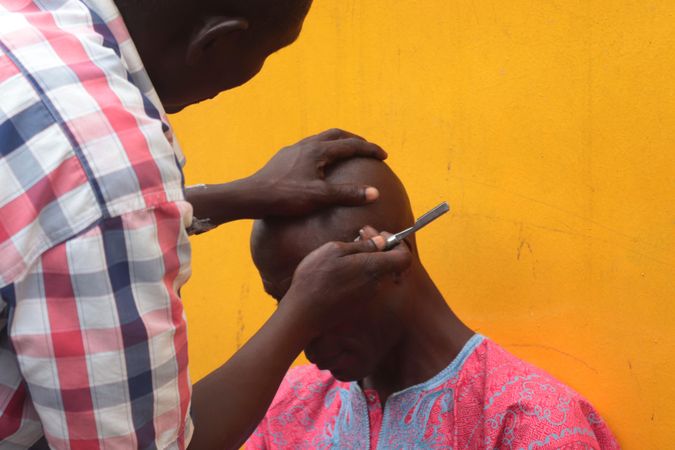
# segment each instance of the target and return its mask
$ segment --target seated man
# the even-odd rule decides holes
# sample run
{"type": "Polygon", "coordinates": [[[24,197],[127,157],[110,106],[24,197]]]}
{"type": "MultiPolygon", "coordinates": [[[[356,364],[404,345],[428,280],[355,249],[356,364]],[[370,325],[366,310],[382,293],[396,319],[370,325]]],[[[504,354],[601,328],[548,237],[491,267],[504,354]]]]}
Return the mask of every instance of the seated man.
{"type": "MultiPolygon", "coordinates": [[[[473,332],[455,316],[420,261],[413,236],[406,241],[414,256],[411,268],[394,279],[382,279],[378,294],[354,313],[353,319],[314,340],[305,350],[306,357],[315,365],[298,367],[289,371],[265,418],[247,444],[247,448],[293,449],[297,448],[392,449],[396,448],[515,449],[525,448],[610,449],[619,448],[609,429],[591,405],[581,396],[546,373],[518,359],[487,338],[473,332]]],[[[372,228],[359,229],[365,224],[392,231],[401,231],[414,221],[406,191],[395,175],[384,163],[358,158],[335,167],[328,177],[334,183],[358,183],[376,186],[380,191],[380,201],[364,207],[341,207],[322,211],[309,217],[294,219],[269,219],[255,223],[251,241],[253,259],[262,277],[265,290],[277,300],[284,296],[296,267],[307,254],[329,241],[351,241],[357,236],[370,239],[378,233],[372,228]]]]}

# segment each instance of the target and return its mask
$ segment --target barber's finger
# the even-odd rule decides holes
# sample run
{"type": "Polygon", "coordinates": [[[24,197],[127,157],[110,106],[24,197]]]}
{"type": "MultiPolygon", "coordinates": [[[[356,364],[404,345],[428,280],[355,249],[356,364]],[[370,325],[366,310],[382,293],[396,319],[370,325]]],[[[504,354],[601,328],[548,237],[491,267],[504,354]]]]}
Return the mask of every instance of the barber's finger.
{"type": "Polygon", "coordinates": [[[379,233],[376,229],[369,225],[365,225],[359,232],[359,237],[362,239],[371,239],[378,235],[383,237],[386,240],[394,234],[384,231],[379,233]]]}
{"type": "Polygon", "coordinates": [[[333,128],[320,133],[313,137],[318,140],[325,141],[331,141],[340,139],[353,138],[364,140],[362,137],[350,132],[337,128],[333,128]]]}
{"type": "Polygon", "coordinates": [[[324,143],[324,157],[327,164],[329,165],[339,160],[355,157],[369,157],[383,160],[387,158],[387,154],[379,145],[357,138],[345,138],[324,143]]]}
{"type": "Polygon", "coordinates": [[[372,239],[358,240],[348,243],[342,244],[341,249],[343,256],[351,255],[361,253],[369,253],[381,251],[386,247],[386,239],[383,237],[378,235],[372,239]]]}
{"type": "Polygon", "coordinates": [[[351,184],[327,184],[326,189],[327,199],[327,203],[345,206],[357,206],[373,202],[379,198],[379,192],[377,188],[371,186],[351,184]]]}
{"type": "MultiPolygon", "coordinates": [[[[395,249],[398,247],[403,246],[409,251],[412,251],[412,249],[409,242],[407,238],[402,240],[395,244],[392,248],[395,249]]],[[[393,236],[391,233],[387,232],[381,232],[380,235],[384,237],[386,241],[387,240],[392,236],[393,236]]]]}
{"type": "Polygon", "coordinates": [[[404,272],[410,265],[412,261],[412,255],[406,246],[398,246],[390,251],[384,252],[364,253],[356,255],[351,255],[352,258],[363,258],[364,272],[373,277],[378,278],[387,274],[398,274],[404,272]]]}

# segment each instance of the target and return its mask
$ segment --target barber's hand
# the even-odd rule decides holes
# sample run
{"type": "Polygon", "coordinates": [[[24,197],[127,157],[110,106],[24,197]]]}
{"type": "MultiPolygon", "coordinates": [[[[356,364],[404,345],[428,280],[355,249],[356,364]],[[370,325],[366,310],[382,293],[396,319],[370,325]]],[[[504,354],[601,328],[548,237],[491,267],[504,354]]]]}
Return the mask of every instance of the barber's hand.
{"type": "Polygon", "coordinates": [[[389,276],[398,276],[408,268],[411,262],[411,254],[407,245],[400,245],[389,251],[383,251],[387,234],[382,233],[369,239],[348,243],[331,242],[324,245],[307,256],[297,267],[290,287],[279,307],[290,308],[302,317],[301,321],[309,337],[312,338],[347,318],[358,305],[371,300],[377,291],[379,279],[389,276]]]}
{"type": "Polygon", "coordinates": [[[388,156],[380,147],[346,131],[334,129],[305,139],[280,151],[260,170],[248,179],[265,198],[264,215],[269,216],[284,216],[303,215],[323,207],[333,205],[355,206],[375,201],[379,195],[377,189],[365,185],[343,184],[331,184],[325,180],[325,171],[328,166],[342,160],[354,157],[370,157],[383,160],[388,156]]]}

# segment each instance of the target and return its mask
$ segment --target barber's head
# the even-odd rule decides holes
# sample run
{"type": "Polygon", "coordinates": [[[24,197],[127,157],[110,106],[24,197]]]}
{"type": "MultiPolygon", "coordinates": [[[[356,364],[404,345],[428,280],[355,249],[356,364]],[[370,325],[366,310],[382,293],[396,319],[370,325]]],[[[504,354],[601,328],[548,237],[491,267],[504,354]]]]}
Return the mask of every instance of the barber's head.
{"type": "MultiPolygon", "coordinates": [[[[352,242],[364,225],[370,225],[378,230],[397,232],[412,225],[414,220],[408,197],[401,182],[385,163],[369,158],[350,159],[333,167],[326,177],[333,183],[354,183],[371,185],[379,188],[380,196],[377,202],[359,207],[336,207],[320,211],[308,217],[269,219],[255,222],[251,240],[252,257],[262,277],[265,290],[277,300],[281,300],[289,288],[295,269],[305,256],[327,242],[334,241],[352,242]]],[[[340,324],[317,338],[305,350],[306,357],[320,368],[330,370],[336,378],[343,380],[358,380],[372,373],[382,359],[395,347],[401,336],[402,316],[410,291],[408,284],[411,277],[405,276],[398,280],[383,278],[376,298],[372,298],[352,314],[347,322],[340,324]]],[[[413,237],[406,242],[416,256],[416,245],[413,237]]]]}
{"type": "Polygon", "coordinates": [[[268,56],[295,41],[299,34],[312,0],[197,0],[188,2],[183,0],[115,0],[121,12],[152,80],[168,112],[175,112],[186,106],[215,96],[220,92],[243,84],[259,72],[268,56]]]}

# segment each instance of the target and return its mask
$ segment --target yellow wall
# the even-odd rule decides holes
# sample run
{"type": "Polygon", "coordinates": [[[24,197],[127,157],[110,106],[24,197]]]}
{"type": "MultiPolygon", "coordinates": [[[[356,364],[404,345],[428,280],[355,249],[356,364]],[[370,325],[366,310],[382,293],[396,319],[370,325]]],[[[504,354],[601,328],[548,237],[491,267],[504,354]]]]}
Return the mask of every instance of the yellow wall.
{"type": "MultiPolygon", "coordinates": [[[[188,182],[217,182],[245,176],[263,164],[280,146],[335,125],[365,135],[391,152],[390,162],[406,184],[418,214],[446,198],[455,211],[419,236],[423,259],[453,308],[471,325],[516,354],[544,368],[588,397],[600,410],[627,449],[673,449],[675,415],[675,2],[668,0],[605,1],[317,0],[298,44],[272,57],[261,75],[246,86],[171,118],[188,157],[188,182]]],[[[248,254],[249,222],[239,222],[194,240],[194,277],[183,292],[189,318],[192,372],[195,380],[222,362],[258,328],[275,306],[264,295],[248,254]]]]}

